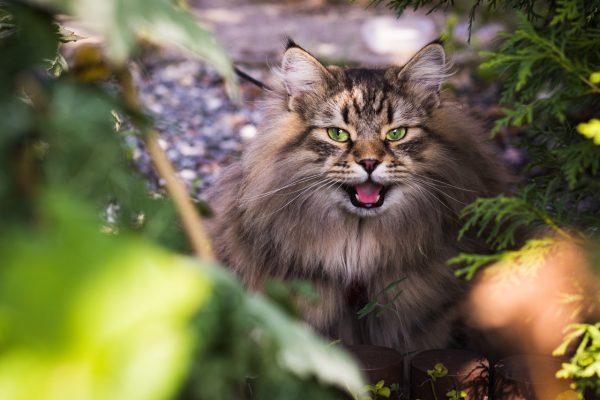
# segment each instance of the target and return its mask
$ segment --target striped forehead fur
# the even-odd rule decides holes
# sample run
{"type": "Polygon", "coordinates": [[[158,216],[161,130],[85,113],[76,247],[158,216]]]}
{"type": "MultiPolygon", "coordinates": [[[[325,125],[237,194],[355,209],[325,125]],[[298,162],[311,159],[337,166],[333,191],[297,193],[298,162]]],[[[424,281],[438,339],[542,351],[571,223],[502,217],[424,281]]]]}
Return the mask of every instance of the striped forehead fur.
{"type": "MultiPolygon", "coordinates": [[[[300,114],[308,119],[316,118],[316,123],[326,123],[319,116],[331,117],[332,112],[336,109],[345,116],[351,109],[356,113],[365,109],[366,101],[376,114],[385,111],[390,115],[394,113],[405,114],[423,114],[436,104],[433,100],[442,82],[449,74],[449,67],[434,51],[426,52],[420,58],[408,63],[405,67],[395,67],[372,69],[356,68],[344,70],[338,67],[323,67],[315,64],[316,59],[311,58],[308,62],[302,55],[303,50],[294,48],[294,55],[285,59],[289,63],[298,62],[299,66],[287,65],[287,72],[283,68],[274,70],[274,75],[277,79],[274,85],[274,96],[288,99],[287,109],[296,107],[300,114]],[[348,98],[353,103],[341,102],[348,98]],[[319,78],[320,74],[327,74],[327,76],[319,78]],[[299,99],[294,103],[294,98],[299,99]]],[[[410,119],[410,115],[403,116],[410,119]]]]}

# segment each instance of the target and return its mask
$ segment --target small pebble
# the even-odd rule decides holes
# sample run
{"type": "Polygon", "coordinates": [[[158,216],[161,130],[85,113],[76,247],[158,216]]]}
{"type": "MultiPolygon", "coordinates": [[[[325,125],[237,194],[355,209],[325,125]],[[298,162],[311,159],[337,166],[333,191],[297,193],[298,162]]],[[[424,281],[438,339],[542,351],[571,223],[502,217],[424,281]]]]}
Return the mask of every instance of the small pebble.
{"type": "Polygon", "coordinates": [[[204,155],[206,151],[204,146],[202,143],[198,143],[194,145],[190,145],[185,143],[182,143],[177,146],[182,156],[187,157],[198,156],[202,156],[204,155]]]}
{"type": "Polygon", "coordinates": [[[240,137],[245,140],[250,140],[254,138],[256,136],[257,130],[255,126],[250,124],[248,124],[241,127],[240,132],[240,137]]]}
{"type": "Polygon", "coordinates": [[[206,106],[208,110],[209,111],[213,111],[218,109],[222,104],[223,103],[221,99],[215,97],[211,97],[206,99],[206,106]]]}
{"type": "Polygon", "coordinates": [[[169,146],[167,142],[164,138],[159,138],[158,141],[159,146],[164,150],[168,148],[169,146]]]}
{"type": "Polygon", "coordinates": [[[192,181],[196,179],[197,178],[197,174],[195,171],[188,169],[184,169],[180,171],[179,170],[179,174],[184,180],[188,181],[192,181]]]}

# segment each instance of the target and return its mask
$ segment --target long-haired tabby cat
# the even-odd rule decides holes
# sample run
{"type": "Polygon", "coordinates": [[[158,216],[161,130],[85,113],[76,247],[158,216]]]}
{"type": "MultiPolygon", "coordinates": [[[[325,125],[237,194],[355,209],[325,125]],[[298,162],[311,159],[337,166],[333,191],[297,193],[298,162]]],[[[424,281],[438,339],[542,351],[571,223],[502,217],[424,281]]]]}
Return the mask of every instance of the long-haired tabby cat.
{"type": "Polygon", "coordinates": [[[446,261],[459,251],[479,250],[481,244],[473,237],[457,242],[458,214],[464,206],[479,196],[495,195],[503,189],[503,176],[479,126],[471,120],[460,106],[440,94],[440,87],[448,72],[443,48],[438,42],[427,45],[405,65],[379,69],[345,69],[335,66],[325,66],[305,50],[290,41],[284,53],[280,73],[266,96],[264,122],[256,138],[245,150],[242,160],[228,167],[208,198],[216,214],[211,226],[215,249],[221,261],[232,268],[250,288],[258,290],[270,279],[303,279],[311,282],[321,296],[319,304],[304,304],[304,318],[319,331],[347,342],[385,345],[407,352],[447,345],[465,287],[464,281],[456,278],[446,261]],[[390,306],[381,316],[371,315],[359,320],[355,312],[367,301],[373,300],[390,306]],[[383,290],[388,284],[402,280],[394,290],[383,290]]]}

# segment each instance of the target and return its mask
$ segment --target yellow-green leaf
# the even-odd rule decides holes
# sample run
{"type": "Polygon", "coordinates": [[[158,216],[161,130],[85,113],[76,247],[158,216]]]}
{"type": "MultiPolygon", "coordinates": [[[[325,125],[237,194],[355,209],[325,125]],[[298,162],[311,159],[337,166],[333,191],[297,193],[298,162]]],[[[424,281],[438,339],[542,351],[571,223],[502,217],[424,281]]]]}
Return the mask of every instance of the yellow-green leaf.
{"type": "Polygon", "coordinates": [[[379,390],[378,389],[377,395],[380,396],[387,398],[389,398],[391,394],[391,391],[389,387],[384,387],[379,390]]]}
{"type": "Polygon", "coordinates": [[[0,355],[0,399],[45,400],[79,399],[154,400],[172,397],[184,378],[193,353],[196,338],[191,321],[212,292],[212,280],[198,266],[194,260],[172,254],[151,244],[125,236],[117,238],[101,234],[96,227],[81,220],[85,216],[78,204],[63,195],[46,196],[45,206],[56,209],[48,213],[49,224],[34,234],[15,233],[0,242],[3,263],[0,269],[0,319],[2,351],[0,355]]]}
{"type": "Polygon", "coordinates": [[[581,123],[577,125],[577,130],[583,135],[588,138],[593,140],[596,145],[600,145],[600,119],[595,118],[585,123],[581,123]]]}

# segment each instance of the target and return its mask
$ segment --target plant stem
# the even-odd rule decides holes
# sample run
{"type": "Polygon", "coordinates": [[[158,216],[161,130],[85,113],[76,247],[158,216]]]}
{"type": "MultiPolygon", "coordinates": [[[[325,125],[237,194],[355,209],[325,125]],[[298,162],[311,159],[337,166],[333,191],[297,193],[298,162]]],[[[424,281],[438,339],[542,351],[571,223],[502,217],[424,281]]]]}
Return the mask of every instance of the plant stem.
{"type": "Polygon", "coordinates": [[[436,391],[435,384],[433,379],[430,379],[430,381],[432,392],[434,399],[434,400],[438,400],[437,394],[436,391]]]}
{"type": "MultiPolygon", "coordinates": [[[[183,183],[177,176],[176,171],[160,146],[158,142],[158,134],[155,130],[148,128],[143,128],[145,139],[149,154],[159,174],[165,181],[166,189],[173,200],[182,220],[183,225],[187,236],[197,256],[203,260],[211,262],[215,260],[212,250],[211,244],[200,217],[183,183]]],[[[141,109],[139,101],[138,92],[130,72],[127,68],[123,68],[115,72],[121,87],[123,98],[128,106],[141,113],[141,109]]]]}
{"type": "Polygon", "coordinates": [[[214,261],[214,257],[210,241],[197,211],[182,181],[177,177],[176,172],[162,149],[158,143],[158,133],[153,130],[149,130],[146,135],[146,142],[150,156],[160,175],[164,179],[167,190],[171,196],[181,216],[186,233],[194,249],[197,256],[207,261],[214,261]]]}

